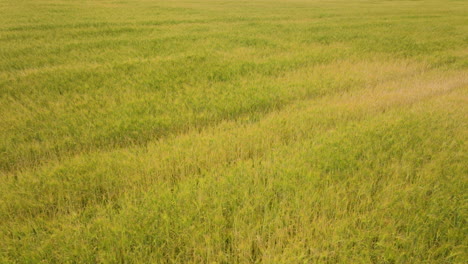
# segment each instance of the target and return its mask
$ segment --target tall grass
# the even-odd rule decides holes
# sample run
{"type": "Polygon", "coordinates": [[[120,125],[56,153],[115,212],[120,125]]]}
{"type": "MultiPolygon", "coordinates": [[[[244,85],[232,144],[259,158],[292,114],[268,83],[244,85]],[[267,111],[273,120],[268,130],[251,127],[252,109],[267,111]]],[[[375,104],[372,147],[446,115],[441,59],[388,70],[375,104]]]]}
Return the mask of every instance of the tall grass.
{"type": "Polygon", "coordinates": [[[189,1],[134,1],[0,0],[0,77],[0,263],[464,263],[467,258],[467,118],[467,4],[463,1],[281,1],[231,1],[211,0],[189,1]]]}

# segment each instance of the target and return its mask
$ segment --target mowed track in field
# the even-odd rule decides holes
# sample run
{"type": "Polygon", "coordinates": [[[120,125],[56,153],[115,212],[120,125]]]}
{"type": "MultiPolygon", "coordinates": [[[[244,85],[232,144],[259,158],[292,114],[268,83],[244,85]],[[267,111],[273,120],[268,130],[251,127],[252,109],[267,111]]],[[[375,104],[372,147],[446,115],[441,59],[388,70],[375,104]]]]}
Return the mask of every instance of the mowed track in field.
{"type": "Polygon", "coordinates": [[[467,257],[466,165],[468,64],[467,21],[468,5],[462,1],[179,1],[10,1],[0,0],[0,262],[160,263],[297,263],[301,262],[362,263],[462,263],[467,257]]]}

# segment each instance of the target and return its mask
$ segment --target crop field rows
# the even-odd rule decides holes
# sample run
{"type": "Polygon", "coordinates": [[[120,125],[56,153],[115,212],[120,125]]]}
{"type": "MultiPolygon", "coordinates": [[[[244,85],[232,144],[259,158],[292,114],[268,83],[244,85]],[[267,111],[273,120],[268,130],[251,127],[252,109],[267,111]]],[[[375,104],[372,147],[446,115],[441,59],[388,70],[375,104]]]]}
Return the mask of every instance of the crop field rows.
{"type": "Polygon", "coordinates": [[[453,0],[401,1],[349,0],[254,0],[250,1],[206,0],[0,0],[0,263],[465,263],[468,258],[468,154],[468,2],[453,0]]]}

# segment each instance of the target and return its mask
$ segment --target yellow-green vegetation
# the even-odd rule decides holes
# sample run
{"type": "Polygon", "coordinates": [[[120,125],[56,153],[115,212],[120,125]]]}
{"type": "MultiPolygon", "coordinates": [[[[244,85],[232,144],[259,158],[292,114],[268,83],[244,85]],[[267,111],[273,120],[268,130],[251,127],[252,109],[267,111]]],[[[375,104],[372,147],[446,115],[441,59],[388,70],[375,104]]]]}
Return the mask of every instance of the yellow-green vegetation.
{"type": "Polygon", "coordinates": [[[468,256],[468,149],[468,1],[451,0],[404,1],[354,0],[248,0],[0,0],[0,263],[466,263],[468,256]]]}

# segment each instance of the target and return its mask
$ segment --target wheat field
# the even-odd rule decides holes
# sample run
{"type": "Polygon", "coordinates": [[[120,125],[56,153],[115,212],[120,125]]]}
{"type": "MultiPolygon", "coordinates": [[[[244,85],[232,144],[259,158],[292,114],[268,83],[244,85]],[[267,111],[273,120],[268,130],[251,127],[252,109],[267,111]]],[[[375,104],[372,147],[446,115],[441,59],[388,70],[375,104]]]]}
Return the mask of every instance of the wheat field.
{"type": "Polygon", "coordinates": [[[465,263],[468,259],[468,41],[468,2],[461,0],[394,1],[374,0],[43,0],[0,0],[0,263],[465,263]]]}

